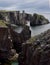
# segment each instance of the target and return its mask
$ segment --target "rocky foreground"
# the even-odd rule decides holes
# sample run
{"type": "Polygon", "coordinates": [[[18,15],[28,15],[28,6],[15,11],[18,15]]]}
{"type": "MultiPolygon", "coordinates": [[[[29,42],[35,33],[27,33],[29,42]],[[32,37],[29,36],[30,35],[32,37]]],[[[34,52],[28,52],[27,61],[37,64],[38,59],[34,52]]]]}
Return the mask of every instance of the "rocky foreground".
{"type": "Polygon", "coordinates": [[[22,49],[22,43],[23,43],[31,37],[31,32],[28,26],[23,26],[23,28],[20,33],[17,33],[13,28],[13,26],[12,28],[10,24],[6,24],[1,21],[0,24],[1,25],[0,30],[0,65],[8,65],[6,64],[11,65],[12,60],[13,61],[17,61],[18,55],[19,55],[19,51],[20,53],[22,49]]]}
{"type": "Polygon", "coordinates": [[[23,45],[21,53],[19,55],[18,62],[19,60],[19,65],[50,65],[50,29],[47,31],[46,31],[43,33],[39,35],[32,38],[25,43],[23,43],[23,45]]]}

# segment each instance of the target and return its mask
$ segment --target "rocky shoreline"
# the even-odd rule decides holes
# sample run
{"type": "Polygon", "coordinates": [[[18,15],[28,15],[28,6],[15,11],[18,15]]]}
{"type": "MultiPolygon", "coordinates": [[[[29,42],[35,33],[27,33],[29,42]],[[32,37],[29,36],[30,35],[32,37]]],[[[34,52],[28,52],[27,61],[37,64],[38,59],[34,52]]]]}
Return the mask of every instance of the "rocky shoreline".
{"type": "Polygon", "coordinates": [[[18,57],[19,61],[19,65],[50,65],[50,29],[47,31],[46,31],[43,33],[39,35],[32,38],[25,43],[23,43],[23,45],[21,53],[19,55],[19,59],[18,57]]]}

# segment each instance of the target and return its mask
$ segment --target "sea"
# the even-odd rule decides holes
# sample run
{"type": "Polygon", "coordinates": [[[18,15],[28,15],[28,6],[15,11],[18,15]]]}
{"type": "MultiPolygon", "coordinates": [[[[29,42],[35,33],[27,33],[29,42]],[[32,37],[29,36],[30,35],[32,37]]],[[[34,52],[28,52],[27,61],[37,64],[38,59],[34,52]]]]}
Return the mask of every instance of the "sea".
{"type": "MultiPolygon", "coordinates": [[[[44,32],[44,31],[48,31],[46,30],[50,29],[50,23],[49,24],[42,25],[40,26],[30,27],[31,31],[31,36],[34,36],[44,32]]],[[[40,13],[40,15],[42,15],[49,20],[49,23],[50,21],[50,13],[40,13]]]]}

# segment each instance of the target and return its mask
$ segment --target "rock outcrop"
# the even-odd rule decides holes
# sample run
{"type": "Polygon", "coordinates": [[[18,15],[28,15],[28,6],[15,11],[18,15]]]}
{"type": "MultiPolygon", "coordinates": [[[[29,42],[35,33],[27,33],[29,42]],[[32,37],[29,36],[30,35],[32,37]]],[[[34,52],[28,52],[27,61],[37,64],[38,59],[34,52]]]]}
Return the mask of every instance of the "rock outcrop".
{"type": "Polygon", "coordinates": [[[20,11],[6,11],[2,12],[1,10],[0,15],[0,20],[3,20],[12,24],[21,25],[25,25],[27,23],[25,17],[26,19],[26,14],[23,10],[23,13],[20,13],[20,11]]]}
{"type": "Polygon", "coordinates": [[[32,38],[28,41],[25,43],[23,43],[23,45],[21,53],[19,55],[18,62],[19,60],[19,65],[50,65],[50,30],[47,31],[39,35],[32,38]],[[30,41],[31,41],[31,42],[30,43],[30,41]]]}
{"type": "Polygon", "coordinates": [[[0,12],[0,20],[3,20],[4,18],[0,12]]]}
{"type": "Polygon", "coordinates": [[[30,25],[33,26],[35,26],[47,24],[49,23],[48,19],[47,19],[43,16],[42,15],[34,14],[30,21],[30,25]]]}
{"type": "Polygon", "coordinates": [[[15,24],[21,26],[19,25],[23,25],[27,24],[27,21],[30,21],[30,25],[33,26],[41,25],[46,24],[48,24],[49,23],[48,18],[47,20],[44,16],[36,14],[35,13],[32,17],[32,14],[25,13],[24,10],[21,14],[20,11],[3,11],[5,12],[0,12],[0,20],[3,20],[12,24],[15,24]]]}
{"type": "Polygon", "coordinates": [[[24,26],[21,32],[19,33],[16,32],[10,25],[11,24],[7,24],[7,26],[5,27],[0,27],[0,63],[3,65],[6,63],[10,63],[9,65],[12,63],[9,62],[14,61],[16,61],[18,57],[19,52],[23,51],[22,50],[22,44],[24,41],[25,43],[27,39],[28,40],[31,36],[31,32],[28,26],[24,26]]]}
{"type": "Polygon", "coordinates": [[[30,21],[32,17],[32,14],[25,13],[25,17],[26,21],[30,21]]]}
{"type": "Polygon", "coordinates": [[[9,53],[13,53],[11,52],[10,52],[13,45],[10,38],[8,31],[8,28],[6,27],[0,27],[0,63],[3,65],[5,65],[3,64],[9,62],[9,59],[8,58],[12,55],[9,53]]]}
{"type": "Polygon", "coordinates": [[[20,33],[15,32],[17,31],[11,30],[11,33],[12,37],[14,48],[15,48],[17,53],[21,52],[22,48],[22,44],[24,41],[25,43],[27,39],[28,40],[31,36],[31,32],[28,26],[24,26],[20,33]]]}

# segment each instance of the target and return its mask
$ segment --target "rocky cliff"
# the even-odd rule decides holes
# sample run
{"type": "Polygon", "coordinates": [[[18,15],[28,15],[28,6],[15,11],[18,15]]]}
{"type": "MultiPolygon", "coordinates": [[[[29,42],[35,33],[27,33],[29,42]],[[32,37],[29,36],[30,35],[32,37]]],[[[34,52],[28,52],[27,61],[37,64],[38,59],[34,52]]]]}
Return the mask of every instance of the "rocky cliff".
{"type": "Polygon", "coordinates": [[[11,52],[12,54],[11,49],[13,45],[9,36],[8,29],[7,27],[0,27],[0,64],[5,65],[3,64],[8,62],[9,64],[9,59],[12,55],[11,56],[11,52]]]}
{"type": "Polygon", "coordinates": [[[21,53],[19,55],[18,62],[19,60],[19,65],[50,65],[50,30],[47,31],[39,35],[32,38],[28,41],[25,43],[23,43],[23,45],[21,53]]]}
{"type": "MultiPolygon", "coordinates": [[[[44,24],[44,20],[46,22],[47,20],[47,22],[49,21],[42,16],[40,15],[36,16],[38,15],[34,15],[35,16],[33,17],[31,16],[33,15],[26,14],[25,14],[23,10],[23,13],[21,13],[18,11],[10,11],[8,12],[0,12],[0,24],[1,22],[0,26],[3,25],[4,25],[4,27],[2,26],[0,29],[0,61],[1,63],[6,62],[7,62],[7,59],[10,60],[9,57],[12,59],[11,57],[15,55],[13,54],[17,53],[15,52],[19,53],[19,59],[18,57],[19,64],[20,65],[44,65],[44,63],[47,65],[47,64],[50,65],[49,61],[50,63],[50,59],[48,58],[50,58],[49,54],[50,48],[50,43],[49,45],[50,41],[50,30],[49,30],[46,32],[42,34],[37,36],[30,39],[29,39],[31,36],[31,32],[28,26],[24,25],[28,22],[24,22],[27,20],[31,20],[32,23],[33,18],[34,18],[34,20],[39,20],[34,22],[37,24],[35,25],[39,24],[37,25],[41,25],[44,24]],[[14,28],[9,28],[12,26],[9,26],[9,27],[5,25],[5,22],[13,23],[14,24],[18,25],[22,25],[23,28],[22,29],[20,33],[19,33],[14,30],[12,29],[14,28]],[[4,29],[5,26],[6,26],[8,28],[4,29]],[[15,48],[16,51],[14,51],[15,48]],[[2,22],[4,23],[1,23],[2,22]],[[39,23],[40,21],[40,24],[39,23]]],[[[16,55],[18,56],[18,54],[16,55]]]]}
{"type": "Polygon", "coordinates": [[[35,26],[47,24],[49,23],[49,20],[44,17],[44,16],[34,13],[30,21],[30,24],[31,26],[35,26]]]}
{"type": "Polygon", "coordinates": [[[0,20],[3,20],[12,24],[20,25],[24,25],[27,24],[27,21],[30,21],[30,24],[31,26],[35,26],[39,25],[48,24],[49,23],[48,18],[47,20],[44,16],[34,13],[32,17],[32,14],[25,13],[24,10],[21,14],[20,11],[3,11],[5,12],[0,11],[0,20]]]}
{"type": "Polygon", "coordinates": [[[23,11],[23,13],[20,13],[20,11],[3,11],[5,12],[0,11],[0,20],[3,20],[12,24],[20,25],[24,25],[28,22],[25,21],[28,20],[29,16],[29,13],[27,18],[27,14],[23,11]]]}
{"type": "Polygon", "coordinates": [[[17,31],[11,30],[12,39],[14,47],[13,45],[13,48],[15,48],[17,53],[21,52],[22,48],[22,45],[25,41],[26,43],[26,39],[27,41],[30,37],[31,39],[31,31],[28,26],[24,26],[20,33],[15,32],[17,31]]]}
{"type": "MultiPolygon", "coordinates": [[[[25,43],[27,39],[28,40],[31,36],[31,32],[28,26],[24,26],[20,33],[18,33],[12,28],[10,24],[5,25],[5,23],[1,23],[3,21],[0,21],[0,62],[2,65],[4,65],[4,63],[7,63],[8,61],[8,63],[11,62],[12,59],[14,61],[15,59],[15,62],[18,57],[18,53],[21,52],[22,48],[22,44],[24,41],[25,43]],[[2,25],[2,26],[1,27],[1,25],[2,25]],[[16,51],[15,52],[15,50],[16,50],[16,51]]],[[[10,64],[11,64],[12,63],[10,63],[10,64]]]]}

